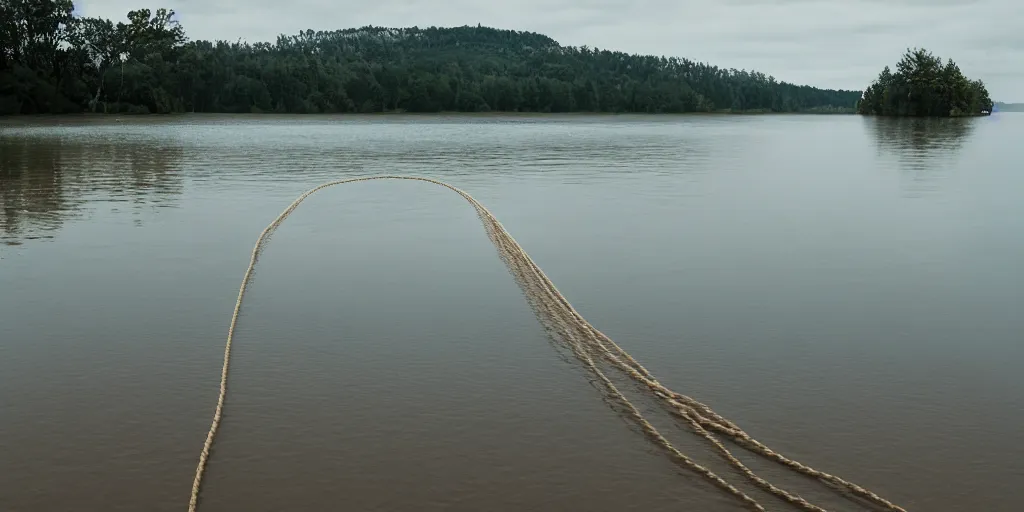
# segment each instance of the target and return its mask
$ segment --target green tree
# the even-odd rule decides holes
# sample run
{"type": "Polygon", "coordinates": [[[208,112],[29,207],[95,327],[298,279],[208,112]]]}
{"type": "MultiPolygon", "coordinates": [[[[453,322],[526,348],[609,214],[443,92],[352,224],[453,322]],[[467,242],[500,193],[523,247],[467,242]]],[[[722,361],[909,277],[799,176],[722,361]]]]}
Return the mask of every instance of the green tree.
{"type": "Polygon", "coordinates": [[[66,111],[69,107],[68,102],[61,93],[75,88],[75,48],[68,44],[76,21],[72,14],[73,6],[71,0],[0,0],[0,113],[66,111]]]}
{"type": "Polygon", "coordinates": [[[891,72],[887,65],[879,76],[863,93],[857,108],[858,113],[865,115],[931,117],[953,117],[984,114],[992,112],[993,104],[983,83],[979,80],[968,80],[952,60],[943,61],[925,49],[909,49],[903,56],[896,66],[896,73],[891,72]]]}
{"type": "MultiPolygon", "coordinates": [[[[680,58],[629,54],[587,47],[564,46],[541,34],[476,26],[411,28],[365,27],[333,31],[305,31],[267,43],[188,41],[173,11],[140,9],[128,12],[125,21],[72,17],[68,0],[0,0],[0,111],[8,113],[56,112],[85,109],[106,112],[352,112],[411,111],[661,112],[772,111],[853,112],[862,93],[855,91],[826,90],[786,83],[759,72],[721,68],[680,58]]],[[[983,96],[964,94],[964,107],[983,102],[983,96]]]]}

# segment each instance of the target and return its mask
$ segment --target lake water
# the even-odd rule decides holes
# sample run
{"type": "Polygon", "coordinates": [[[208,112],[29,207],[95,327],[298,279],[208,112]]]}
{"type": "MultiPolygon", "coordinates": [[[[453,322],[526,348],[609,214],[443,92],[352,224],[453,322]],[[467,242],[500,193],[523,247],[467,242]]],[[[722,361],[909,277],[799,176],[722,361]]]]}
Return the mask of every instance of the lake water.
{"type": "MultiPolygon", "coordinates": [[[[252,245],[262,228],[301,192],[326,180],[374,174],[412,174],[437,178],[463,188],[490,208],[581,313],[673,388],[709,404],[760,440],[795,459],[866,486],[911,511],[1019,511],[1024,502],[1024,114],[999,114],[987,118],[941,121],[899,121],[840,116],[493,116],[46,118],[0,120],[0,511],[185,511],[198,456],[214,408],[226,329],[252,245]]],[[[605,401],[576,361],[559,354],[496,254],[472,208],[452,192],[421,182],[368,182],[330,188],[313,196],[280,227],[261,258],[236,334],[226,413],[203,488],[200,511],[502,511],[743,510],[740,503],[666,457],[605,401]]],[[[666,415],[655,422],[677,445],[774,510],[796,510],[754,489],[666,415]]],[[[823,486],[745,454],[753,469],[830,510],[867,510],[823,486]]]]}

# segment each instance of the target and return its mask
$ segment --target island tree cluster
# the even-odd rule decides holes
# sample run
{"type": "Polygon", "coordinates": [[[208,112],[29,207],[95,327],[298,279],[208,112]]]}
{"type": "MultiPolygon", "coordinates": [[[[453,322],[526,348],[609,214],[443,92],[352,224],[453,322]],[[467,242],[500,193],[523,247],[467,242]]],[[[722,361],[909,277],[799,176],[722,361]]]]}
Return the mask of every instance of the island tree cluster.
{"type": "Polygon", "coordinates": [[[993,103],[982,81],[967,79],[952,59],[944,61],[925,49],[913,49],[907,51],[897,65],[895,73],[886,66],[877,79],[864,91],[857,113],[868,115],[930,117],[954,117],[985,114],[992,112],[993,103]]]}
{"type": "Polygon", "coordinates": [[[325,32],[306,31],[265,43],[188,40],[173,11],[141,9],[129,12],[125,21],[74,16],[72,0],[0,0],[0,113],[94,112],[271,112],[294,113],[403,111],[663,112],[761,111],[768,112],[853,112],[861,95],[858,91],[828,90],[786,83],[759,72],[721,68],[685,59],[639,55],[582,47],[563,46],[548,37],[535,33],[467,26],[452,28],[396,28],[368,27],[325,32]]]}

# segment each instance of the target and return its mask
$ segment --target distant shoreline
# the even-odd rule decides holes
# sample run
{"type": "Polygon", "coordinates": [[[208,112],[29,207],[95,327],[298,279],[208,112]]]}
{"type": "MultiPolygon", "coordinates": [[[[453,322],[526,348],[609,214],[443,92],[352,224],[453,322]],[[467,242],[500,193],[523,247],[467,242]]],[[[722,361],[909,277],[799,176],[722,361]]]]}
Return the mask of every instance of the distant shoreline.
{"type": "MultiPolygon", "coordinates": [[[[499,111],[479,112],[446,111],[429,113],[419,112],[386,111],[382,112],[352,113],[275,113],[271,112],[251,113],[187,112],[160,114],[100,113],[32,114],[0,115],[0,124],[15,124],[20,121],[51,119],[77,119],[102,120],[120,119],[131,120],[145,120],[191,118],[264,118],[268,119],[279,118],[388,118],[392,117],[421,118],[441,117],[452,118],[577,118],[620,117],[652,118],[700,117],[821,116],[847,116],[870,117],[882,119],[925,119],[929,117],[904,117],[860,115],[850,112],[763,112],[759,111],[737,112],[725,111],[669,113],[625,112],[503,112],[499,111]]],[[[989,117],[981,114],[953,117],[948,119],[983,117],[989,117]]],[[[1024,112],[1006,111],[998,111],[994,114],[1011,114],[1024,112]]]]}
{"type": "Polygon", "coordinates": [[[807,111],[785,112],[757,111],[723,111],[664,113],[636,112],[601,112],[597,111],[575,112],[543,112],[501,111],[479,112],[457,111],[422,112],[390,111],[357,113],[356,112],[320,113],[286,113],[264,112],[257,113],[203,112],[145,113],[114,113],[90,112],[55,114],[20,114],[0,116],[0,120],[9,119],[48,118],[124,118],[139,119],[218,116],[233,117],[389,117],[397,116],[418,117],[446,116],[452,117],[581,117],[616,116],[662,117],[716,116],[792,116],[796,115],[827,116],[850,116],[857,115],[852,110],[848,112],[825,112],[807,111]]]}

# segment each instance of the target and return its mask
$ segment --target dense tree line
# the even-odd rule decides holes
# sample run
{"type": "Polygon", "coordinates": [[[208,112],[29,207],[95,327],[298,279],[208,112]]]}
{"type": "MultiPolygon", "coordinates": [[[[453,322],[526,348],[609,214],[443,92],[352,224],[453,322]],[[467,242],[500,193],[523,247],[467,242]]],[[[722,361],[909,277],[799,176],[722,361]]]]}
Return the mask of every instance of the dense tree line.
{"type": "Polygon", "coordinates": [[[858,91],[827,90],[784,83],[762,73],[720,68],[686,59],[636,55],[584,47],[563,46],[541,34],[479,27],[404,29],[372,27],[325,32],[305,31],[293,36],[280,36],[275,43],[189,41],[172,11],[143,9],[129,12],[124,22],[74,16],[71,0],[0,0],[0,113],[95,112],[292,112],[296,113],[405,111],[668,112],[751,111],[778,112],[853,112],[861,95],[858,91]]]}
{"type": "Polygon", "coordinates": [[[923,49],[915,49],[907,51],[897,65],[895,74],[886,66],[877,79],[864,92],[858,107],[858,113],[868,115],[930,117],[955,117],[990,113],[994,105],[982,81],[967,79],[951,59],[943,63],[942,59],[923,49]]]}

